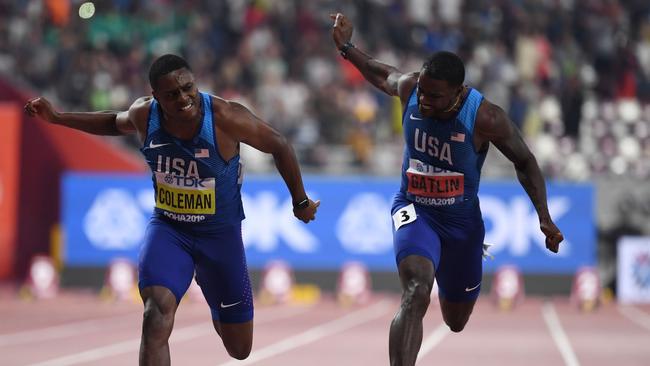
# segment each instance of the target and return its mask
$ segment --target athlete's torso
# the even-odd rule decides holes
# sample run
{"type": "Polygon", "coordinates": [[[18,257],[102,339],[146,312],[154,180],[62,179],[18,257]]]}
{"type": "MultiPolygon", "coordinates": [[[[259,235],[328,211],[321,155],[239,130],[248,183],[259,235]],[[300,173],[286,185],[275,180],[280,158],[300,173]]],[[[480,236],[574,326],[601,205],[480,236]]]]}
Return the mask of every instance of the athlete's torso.
{"type": "Polygon", "coordinates": [[[473,141],[474,125],[478,109],[483,99],[482,95],[474,89],[470,88],[461,108],[456,117],[449,120],[435,120],[421,116],[418,107],[416,88],[412,91],[403,115],[403,128],[405,140],[404,157],[402,167],[401,194],[410,201],[443,213],[461,214],[467,210],[477,209],[477,196],[481,170],[487,151],[476,152],[473,141]]]}
{"type": "Polygon", "coordinates": [[[226,162],[220,156],[213,125],[220,122],[213,120],[211,95],[201,92],[201,99],[203,114],[200,130],[192,140],[182,140],[169,135],[162,126],[162,110],[154,98],[151,103],[145,140],[141,150],[152,172],[152,178],[155,191],[155,215],[189,229],[199,231],[211,231],[223,225],[230,225],[240,222],[244,217],[240,193],[242,172],[238,154],[226,162]]]}

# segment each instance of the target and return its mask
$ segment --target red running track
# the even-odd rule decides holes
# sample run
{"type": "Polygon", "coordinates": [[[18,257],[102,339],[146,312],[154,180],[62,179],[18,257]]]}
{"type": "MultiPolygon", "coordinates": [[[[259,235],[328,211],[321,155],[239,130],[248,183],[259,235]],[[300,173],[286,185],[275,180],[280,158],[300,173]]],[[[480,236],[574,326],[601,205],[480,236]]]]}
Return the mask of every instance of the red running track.
{"type": "MultiPolygon", "coordinates": [[[[542,299],[530,297],[513,311],[503,312],[494,307],[487,297],[482,297],[479,302],[466,329],[461,334],[453,334],[443,325],[437,304],[432,304],[425,319],[425,332],[418,365],[544,365],[594,365],[650,365],[650,306],[624,306],[613,303],[602,306],[590,313],[581,313],[565,298],[542,299]]],[[[209,311],[206,304],[184,301],[181,305],[170,343],[173,365],[309,365],[388,365],[387,336],[390,322],[400,300],[395,294],[377,294],[368,304],[344,308],[327,296],[314,305],[257,306],[253,352],[246,361],[230,360],[211,326],[209,311]]],[[[55,299],[27,302],[19,299],[12,293],[2,292],[0,296],[0,365],[136,365],[140,337],[141,305],[137,303],[112,303],[101,301],[95,294],[65,292],[55,299]]]]}

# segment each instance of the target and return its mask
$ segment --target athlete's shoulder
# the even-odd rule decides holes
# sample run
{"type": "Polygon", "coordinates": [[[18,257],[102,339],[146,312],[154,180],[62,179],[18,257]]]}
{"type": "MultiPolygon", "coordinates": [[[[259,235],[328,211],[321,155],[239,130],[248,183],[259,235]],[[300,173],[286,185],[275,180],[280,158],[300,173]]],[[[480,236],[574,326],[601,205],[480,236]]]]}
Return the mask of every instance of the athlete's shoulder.
{"type": "Polygon", "coordinates": [[[405,93],[410,94],[417,84],[419,76],[419,72],[410,72],[401,75],[398,81],[398,87],[401,95],[402,89],[405,93]]]}
{"type": "Polygon", "coordinates": [[[412,71],[414,72],[405,73],[400,76],[400,81],[410,83],[408,82],[416,83],[420,73],[419,71],[412,71]]]}
{"type": "Polygon", "coordinates": [[[228,112],[231,107],[231,101],[225,99],[211,94],[208,94],[209,97],[211,102],[212,108],[213,113],[218,116],[223,116],[223,114],[228,112]]]}
{"type": "Polygon", "coordinates": [[[411,94],[413,90],[417,84],[417,81],[419,76],[419,72],[411,72],[409,73],[401,74],[397,82],[397,86],[398,94],[404,105],[406,105],[411,94]]]}
{"type": "Polygon", "coordinates": [[[154,99],[153,96],[143,96],[138,98],[132,103],[131,108],[149,108],[154,99]]]}
{"type": "Polygon", "coordinates": [[[152,96],[142,96],[144,97],[137,98],[130,106],[128,111],[130,119],[136,123],[140,123],[144,122],[148,119],[150,107],[153,101],[154,100],[152,96]]]}
{"type": "Polygon", "coordinates": [[[137,115],[144,114],[146,111],[147,116],[154,99],[152,96],[144,96],[139,98],[138,98],[133,102],[129,108],[129,113],[137,115]]]}
{"type": "Polygon", "coordinates": [[[238,118],[248,115],[251,111],[249,109],[240,103],[235,101],[225,99],[214,95],[210,95],[211,100],[212,104],[212,111],[215,118],[223,122],[236,122],[238,118]]]}
{"type": "Polygon", "coordinates": [[[479,132],[489,135],[497,134],[502,130],[507,127],[509,119],[505,111],[500,107],[483,98],[476,114],[475,127],[479,132]]]}

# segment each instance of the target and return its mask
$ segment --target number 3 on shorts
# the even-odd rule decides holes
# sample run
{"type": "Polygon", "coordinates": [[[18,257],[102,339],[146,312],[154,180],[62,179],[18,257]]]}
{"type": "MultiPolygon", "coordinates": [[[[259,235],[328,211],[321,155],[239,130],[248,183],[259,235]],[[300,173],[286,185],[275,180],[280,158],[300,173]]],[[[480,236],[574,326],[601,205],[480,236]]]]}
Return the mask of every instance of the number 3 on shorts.
{"type": "Polygon", "coordinates": [[[395,213],[392,217],[395,229],[397,230],[402,226],[409,223],[415,221],[417,217],[415,209],[413,203],[399,209],[395,213]]]}

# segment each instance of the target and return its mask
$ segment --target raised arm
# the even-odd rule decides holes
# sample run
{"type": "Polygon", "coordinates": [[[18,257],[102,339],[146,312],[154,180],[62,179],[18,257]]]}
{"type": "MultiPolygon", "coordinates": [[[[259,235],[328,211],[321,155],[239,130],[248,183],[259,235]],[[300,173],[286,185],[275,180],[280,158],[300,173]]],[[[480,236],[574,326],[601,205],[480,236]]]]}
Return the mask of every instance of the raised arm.
{"type": "Polygon", "coordinates": [[[558,253],[559,244],[563,239],[563,235],[554,223],[548,211],[545,183],[543,176],[534,156],[524,141],[520,132],[502,109],[494,104],[484,101],[479,109],[475,126],[475,132],[479,147],[487,142],[493,143],[499,151],[503,153],[514,165],[518,179],[530,198],[537,212],[540,222],[540,228],[546,237],[546,247],[553,252],[558,253]]]}
{"type": "Polygon", "coordinates": [[[50,123],[60,125],[96,135],[122,135],[132,133],[136,131],[135,125],[131,120],[129,111],[109,111],[87,112],[60,112],[54,109],[50,102],[43,97],[38,97],[29,100],[24,107],[25,112],[31,116],[38,117],[50,123]]]}
{"type": "Polygon", "coordinates": [[[284,180],[291,195],[294,207],[294,214],[297,218],[306,223],[315,219],[315,214],[321,201],[315,202],[308,198],[305,191],[298,162],[294,150],[285,137],[268,124],[257,117],[245,107],[238,103],[224,101],[225,105],[220,110],[222,125],[223,130],[235,141],[244,143],[263,152],[272,154],[278,171],[284,180]]]}
{"type": "Polygon", "coordinates": [[[332,36],[335,44],[343,56],[355,66],[362,74],[366,80],[387,94],[393,96],[399,96],[403,103],[415,85],[417,78],[417,74],[404,74],[395,67],[381,62],[364,53],[351,43],[351,39],[353,32],[353,26],[350,20],[344,14],[338,13],[329,15],[334,21],[332,32],[332,36]]]}

